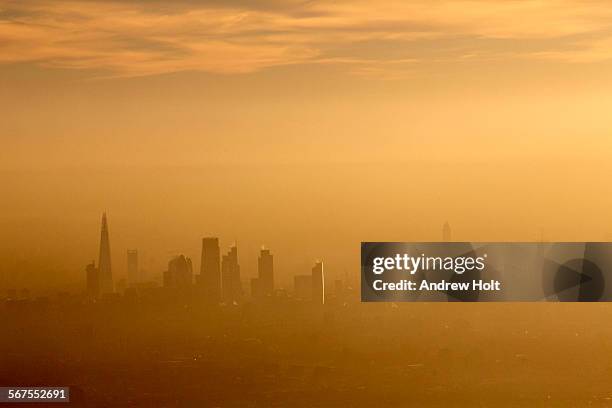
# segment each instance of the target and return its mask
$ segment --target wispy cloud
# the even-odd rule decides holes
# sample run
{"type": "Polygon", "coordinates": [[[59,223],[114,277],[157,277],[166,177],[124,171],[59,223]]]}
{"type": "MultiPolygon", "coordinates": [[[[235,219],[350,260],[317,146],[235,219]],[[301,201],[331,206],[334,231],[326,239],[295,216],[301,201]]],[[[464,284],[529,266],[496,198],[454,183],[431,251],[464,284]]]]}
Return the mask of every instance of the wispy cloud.
{"type": "Polygon", "coordinates": [[[113,76],[140,76],[191,70],[230,74],[250,72],[276,66],[298,64],[333,64],[359,75],[400,77],[418,63],[499,57],[553,58],[569,62],[595,62],[612,58],[612,34],[608,29],[612,21],[612,9],[603,2],[570,0],[501,0],[485,1],[415,0],[378,2],[350,1],[328,3],[320,1],[212,1],[180,0],[170,3],[153,1],[18,1],[0,0],[0,63],[28,62],[48,67],[89,70],[113,76]]]}

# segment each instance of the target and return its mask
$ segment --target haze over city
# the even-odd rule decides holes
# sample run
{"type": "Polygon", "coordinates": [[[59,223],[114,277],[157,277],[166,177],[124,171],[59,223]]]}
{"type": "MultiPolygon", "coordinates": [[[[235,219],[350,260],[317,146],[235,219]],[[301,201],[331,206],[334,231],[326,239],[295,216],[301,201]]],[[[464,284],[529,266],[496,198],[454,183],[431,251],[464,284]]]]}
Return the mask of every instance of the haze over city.
{"type": "Polygon", "coordinates": [[[608,210],[612,205],[610,185],[591,175],[610,173],[609,108],[612,82],[606,2],[596,1],[505,1],[365,2],[235,2],[193,1],[162,2],[0,1],[0,105],[2,109],[0,182],[0,273],[5,276],[22,270],[24,282],[35,286],[77,284],[83,267],[96,253],[96,225],[103,210],[112,216],[112,232],[117,254],[138,246],[148,271],[161,274],[170,257],[182,252],[196,258],[201,236],[218,235],[225,248],[237,239],[243,249],[245,274],[253,277],[257,249],[264,244],[275,250],[281,283],[323,257],[334,275],[357,269],[360,240],[432,240],[445,220],[451,220],[459,240],[538,240],[543,233],[550,240],[604,239],[609,236],[608,210]]]}
{"type": "MultiPolygon", "coordinates": [[[[473,242],[552,241],[612,241],[612,138],[612,7],[604,0],[343,0],[334,2],[290,0],[56,0],[0,0],[0,386],[69,386],[73,406],[256,407],[545,406],[610,406],[610,303],[530,302],[541,297],[514,297],[530,303],[470,303],[480,296],[433,293],[442,303],[359,302],[360,242],[457,241],[473,242]]],[[[590,284],[598,291],[583,291],[585,261],[574,258],[565,272],[575,293],[557,300],[599,300],[605,288],[604,271],[590,284]]],[[[529,285],[548,295],[539,275],[529,285]]],[[[510,255],[504,273],[518,267],[510,255]]]]}

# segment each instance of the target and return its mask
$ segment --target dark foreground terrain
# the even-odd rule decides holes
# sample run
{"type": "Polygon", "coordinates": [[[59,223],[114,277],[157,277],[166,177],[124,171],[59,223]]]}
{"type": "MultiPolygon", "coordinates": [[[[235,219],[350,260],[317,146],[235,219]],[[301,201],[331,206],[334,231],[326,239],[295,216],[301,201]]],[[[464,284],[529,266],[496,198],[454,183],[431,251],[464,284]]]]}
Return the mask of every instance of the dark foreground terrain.
{"type": "Polygon", "coordinates": [[[335,303],[320,307],[288,300],[237,306],[208,306],[178,295],[161,299],[119,298],[93,304],[73,297],[32,301],[5,301],[0,308],[0,385],[12,386],[43,385],[71,386],[72,406],[213,407],[534,407],[611,406],[612,398],[612,306],[607,304],[571,304],[549,303],[527,304],[383,304],[335,303]]]}

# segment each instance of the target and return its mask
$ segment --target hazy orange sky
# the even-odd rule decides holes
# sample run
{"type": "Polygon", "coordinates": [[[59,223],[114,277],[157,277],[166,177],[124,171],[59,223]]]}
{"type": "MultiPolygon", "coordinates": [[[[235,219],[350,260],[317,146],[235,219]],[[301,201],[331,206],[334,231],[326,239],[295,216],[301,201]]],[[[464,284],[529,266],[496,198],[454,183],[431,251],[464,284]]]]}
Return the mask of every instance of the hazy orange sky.
{"type": "Polygon", "coordinates": [[[323,258],[332,277],[357,270],[360,240],[440,239],[440,225],[448,218],[459,240],[535,240],[543,233],[547,239],[571,240],[612,238],[608,219],[612,201],[610,153],[612,149],[612,7],[605,1],[399,1],[395,2],[241,1],[0,1],[0,193],[0,252],[3,277],[16,272],[81,280],[83,265],[96,257],[100,212],[108,210],[115,273],[124,274],[126,248],[138,248],[151,275],[160,273],[171,254],[186,253],[199,265],[199,238],[218,234],[225,248],[237,238],[245,278],[255,274],[257,248],[264,243],[276,254],[279,273],[287,283],[293,274],[307,272],[314,259],[323,258]]]}

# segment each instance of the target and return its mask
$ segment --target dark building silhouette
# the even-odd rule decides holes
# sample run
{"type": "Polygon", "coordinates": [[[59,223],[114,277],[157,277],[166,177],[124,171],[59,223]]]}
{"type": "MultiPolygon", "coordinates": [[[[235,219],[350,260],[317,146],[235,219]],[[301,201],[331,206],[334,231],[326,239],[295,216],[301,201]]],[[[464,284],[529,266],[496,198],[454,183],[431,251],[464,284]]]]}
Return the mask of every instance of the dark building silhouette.
{"type": "Polygon", "coordinates": [[[127,250],[127,272],[128,282],[129,286],[133,286],[137,284],[140,280],[139,274],[138,255],[138,250],[127,250]]]}
{"type": "Polygon", "coordinates": [[[269,249],[262,249],[259,253],[259,257],[257,260],[257,267],[259,294],[261,296],[271,296],[274,292],[274,258],[269,249]]]}
{"type": "Polygon", "coordinates": [[[242,287],[240,279],[240,267],[238,263],[238,257],[237,246],[232,246],[227,254],[223,256],[221,265],[222,277],[222,285],[223,301],[227,303],[238,303],[242,297],[242,287]]]}
{"type": "Polygon", "coordinates": [[[220,302],[222,293],[221,284],[220,251],[219,242],[218,238],[212,237],[208,237],[202,239],[202,249],[200,273],[197,278],[197,283],[202,290],[205,297],[208,301],[215,302],[220,302]]]}
{"type": "Polygon", "coordinates": [[[323,270],[323,263],[319,261],[315,263],[312,269],[312,299],[314,303],[319,304],[325,304],[325,282],[323,270]]]}
{"type": "Polygon", "coordinates": [[[191,259],[183,255],[179,255],[170,260],[168,264],[168,270],[164,272],[163,281],[163,286],[170,288],[185,288],[190,286],[193,281],[193,272],[191,259]]]}
{"type": "Polygon", "coordinates": [[[99,296],[99,287],[100,281],[98,276],[99,272],[95,265],[95,261],[92,261],[92,263],[86,266],[86,292],[89,297],[95,298],[99,296]]]}
{"type": "Polygon", "coordinates": [[[310,300],[312,297],[312,291],[313,281],[311,275],[296,275],[294,278],[294,297],[299,300],[310,300]]]}
{"type": "Polygon", "coordinates": [[[450,242],[452,239],[451,230],[450,226],[448,222],[445,222],[443,226],[442,233],[442,240],[445,242],[450,242]]]}
{"type": "Polygon", "coordinates": [[[102,295],[114,292],[113,278],[112,276],[110,247],[108,227],[106,212],[102,217],[101,235],[99,257],[98,265],[99,289],[100,294],[102,295]]]}

